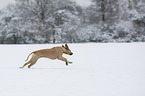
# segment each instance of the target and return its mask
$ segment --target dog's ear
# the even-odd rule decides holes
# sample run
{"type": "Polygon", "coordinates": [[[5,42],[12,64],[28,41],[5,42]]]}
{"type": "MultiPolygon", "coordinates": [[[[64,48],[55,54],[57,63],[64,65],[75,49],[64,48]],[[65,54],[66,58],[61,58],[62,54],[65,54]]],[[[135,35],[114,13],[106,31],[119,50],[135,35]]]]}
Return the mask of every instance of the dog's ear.
{"type": "Polygon", "coordinates": [[[66,44],[65,43],[65,48],[68,49],[69,49],[68,45],[66,44]]]}

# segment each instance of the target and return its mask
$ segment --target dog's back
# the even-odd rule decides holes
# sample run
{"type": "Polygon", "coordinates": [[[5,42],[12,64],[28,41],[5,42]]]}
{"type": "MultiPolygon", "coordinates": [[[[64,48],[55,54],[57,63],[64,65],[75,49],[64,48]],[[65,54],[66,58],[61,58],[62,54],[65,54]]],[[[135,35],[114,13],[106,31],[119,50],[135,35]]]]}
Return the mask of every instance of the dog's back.
{"type": "Polygon", "coordinates": [[[44,49],[32,52],[34,53],[34,54],[40,57],[44,57],[52,59],[57,59],[57,57],[63,54],[62,49],[61,47],[54,47],[50,49],[44,49]]]}

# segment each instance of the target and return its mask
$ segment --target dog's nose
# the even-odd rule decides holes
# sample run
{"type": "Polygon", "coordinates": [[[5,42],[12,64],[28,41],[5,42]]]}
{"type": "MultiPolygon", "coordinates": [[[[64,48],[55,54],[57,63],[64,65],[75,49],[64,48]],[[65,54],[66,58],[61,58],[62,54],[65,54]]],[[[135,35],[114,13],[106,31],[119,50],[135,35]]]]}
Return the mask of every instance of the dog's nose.
{"type": "Polygon", "coordinates": [[[73,55],[73,53],[70,53],[70,55],[73,55]]]}

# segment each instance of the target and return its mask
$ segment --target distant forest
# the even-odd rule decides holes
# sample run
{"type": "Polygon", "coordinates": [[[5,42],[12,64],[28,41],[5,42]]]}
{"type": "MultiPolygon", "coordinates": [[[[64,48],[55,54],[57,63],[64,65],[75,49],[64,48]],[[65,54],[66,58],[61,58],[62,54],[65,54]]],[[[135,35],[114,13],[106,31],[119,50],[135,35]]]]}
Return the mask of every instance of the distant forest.
{"type": "Polygon", "coordinates": [[[70,0],[15,0],[16,3],[8,5],[8,6],[0,11],[0,44],[31,44],[38,43],[36,44],[47,43],[67,43],[88,42],[145,42],[145,0],[91,0],[92,4],[87,7],[83,7],[79,5],[75,2],[70,0]]]}

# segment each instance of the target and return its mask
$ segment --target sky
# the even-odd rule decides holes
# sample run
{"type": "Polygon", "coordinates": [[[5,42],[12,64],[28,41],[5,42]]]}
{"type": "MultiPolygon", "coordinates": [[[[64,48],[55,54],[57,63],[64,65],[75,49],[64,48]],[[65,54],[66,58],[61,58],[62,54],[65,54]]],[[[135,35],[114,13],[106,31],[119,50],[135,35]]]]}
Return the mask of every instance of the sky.
{"type": "MultiPolygon", "coordinates": [[[[8,4],[13,3],[16,1],[14,0],[0,0],[0,9],[2,9],[8,5],[8,4]]],[[[88,6],[92,3],[88,0],[72,0],[75,1],[79,4],[84,7],[87,6],[88,6]]]]}
{"type": "Polygon", "coordinates": [[[88,6],[91,4],[90,0],[72,0],[75,1],[80,5],[83,6],[83,7],[88,6]]]}
{"type": "Polygon", "coordinates": [[[2,9],[8,5],[8,4],[13,3],[14,3],[15,0],[0,0],[0,9],[2,9]]]}

